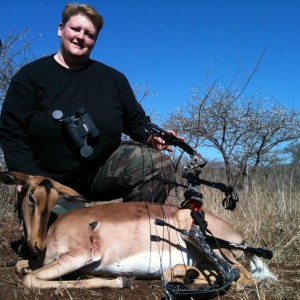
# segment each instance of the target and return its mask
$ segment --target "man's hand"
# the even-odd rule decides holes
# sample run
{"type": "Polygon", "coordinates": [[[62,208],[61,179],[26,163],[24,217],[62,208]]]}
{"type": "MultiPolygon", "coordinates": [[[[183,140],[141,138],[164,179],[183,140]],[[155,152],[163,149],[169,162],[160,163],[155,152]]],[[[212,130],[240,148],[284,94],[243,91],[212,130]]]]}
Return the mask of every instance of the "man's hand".
{"type": "MultiPolygon", "coordinates": [[[[165,150],[169,152],[173,152],[173,150],[169,144],[161,137],[160,136],[150,135],[147,142],[150,146],[157,150],[161,151],[165,150]]],[[[170,129],[169,133],[173,135],[179,139],[183,141],[185,139],[182,137],[177,137],[175,132],[171,130],[170,129]]]]}

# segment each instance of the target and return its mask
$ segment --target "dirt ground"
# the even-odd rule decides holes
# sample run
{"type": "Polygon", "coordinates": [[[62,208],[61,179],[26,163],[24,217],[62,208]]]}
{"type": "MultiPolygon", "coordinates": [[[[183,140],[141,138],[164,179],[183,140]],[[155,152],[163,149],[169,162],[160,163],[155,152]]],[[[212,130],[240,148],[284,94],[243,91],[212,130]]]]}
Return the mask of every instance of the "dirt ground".
{"type": "MultiPolygon", "coordinates": [[[[30,291],[23,286],[21,280],[21,276],[15,273],[14,265],[21,258],[17,253],[18,246],[20,245],[21,235],[20,226],[16,223],[1,223],[0,236],[0,300],[25,299],[35,300],[64,299],[80,300],[101,299],[119,300],[144,299],[151,299],[159,300],[164,299],[164,293],[159,280],[152,281],[132,279],[132,288],[124,289],[115,290],[106,288],[90,290],[70,290],[63,289],[36,291],[30,291]]],[[[286,300],[300,300],[300,262],[295,262],[288,265],[271,265],[271,269],[278,275],[279,280],[275,282],[258,283],[257,287],[248,288],[241,291],[235,291],[231,289],[224,295],[214,298],[217,299],[243,299],[252,300],[256,299],[271,300],[275,299],[286,300]]]]}

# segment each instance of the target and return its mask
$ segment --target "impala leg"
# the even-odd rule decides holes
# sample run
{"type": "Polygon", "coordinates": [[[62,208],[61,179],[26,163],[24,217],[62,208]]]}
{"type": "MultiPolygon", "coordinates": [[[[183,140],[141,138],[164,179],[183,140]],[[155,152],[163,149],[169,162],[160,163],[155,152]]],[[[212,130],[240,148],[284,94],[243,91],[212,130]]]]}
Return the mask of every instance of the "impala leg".
{"type": "MultiPolygon", "coordinates": [[[[230,241],[239,244],[243,243],[243,238],[241,234],[230,225],[230,224],[216,216],[208,210],[205,210],[205,217],[208,223],[208,229],[215,237],[230,241]]],[[[236,283],[237,286],[251,286],[255,285],[255,281],[251,273],[236,260],[244,253],[240,250],[221,248],[221,252],[218,248],[214,248],[215,252],[219,254],[219,256],[223,257],[232,267],[239,269],[240,273],[240,276],[236,283]]]]}
{"type": "Polygon", "coordinates": [[[202,285],[213,284],[215,283],[218,276],[218,275],[215,271],[203,270],[201,271],[197,268],[193,266],[190,266],[182,264],[177,264],[179,265],[175,265],[173,268],[166,270],[163,274],[163,280],[166,282],[181,282],[185,284],[191,284],[202,285]]]}
{"type": "Polygon", "coordinates": [[[95,278],[83,280],[52,280],[73,272],[77,270],[86,265],[86,258],[82,256],[72,256],[68,254],[65,254],[56,260],[26,275],[23,280],[24,285],[31,289],[38,289],[57,288],[61,287],[70,288],[97,288],[106,287],[117,288],[130,287],[130,283],[128,279],[119,277],[115,279],[111,279],[95,278]]]}

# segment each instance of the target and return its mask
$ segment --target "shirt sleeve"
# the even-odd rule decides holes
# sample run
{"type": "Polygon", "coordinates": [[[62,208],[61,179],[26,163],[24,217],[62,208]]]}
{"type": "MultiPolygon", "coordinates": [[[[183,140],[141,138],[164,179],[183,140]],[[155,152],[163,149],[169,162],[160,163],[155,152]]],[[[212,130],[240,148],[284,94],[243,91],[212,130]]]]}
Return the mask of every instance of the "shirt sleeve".
{"type": "Polygon", "coordinates": [[[144,128],[146,124],[150,121],[150,117],[146,116],[144,109],[141,106],[136,99],[132,89],[126,77],[121,74],[121,80],[119,88],[122,101],[123,105],[124,127],[124,133],[128,135],[133,139],[142,142],[140,134],[137,134],[137,132],[141,132],[140,128],[144,128]]]}
{"type": "Polygon", "coordinates": [[[38,174],[43,175],[41,171],[34,161],[33,155],[28,137],[28,128],[30,119],[36,110],[37,108],[37,95],[35,86],[26,69],[21,69],[13,78],[11,82],[2,107],[0,125],[0,138],[1,144],[8,170],[22,172],[27,174],[36,175],[38,174]]]}

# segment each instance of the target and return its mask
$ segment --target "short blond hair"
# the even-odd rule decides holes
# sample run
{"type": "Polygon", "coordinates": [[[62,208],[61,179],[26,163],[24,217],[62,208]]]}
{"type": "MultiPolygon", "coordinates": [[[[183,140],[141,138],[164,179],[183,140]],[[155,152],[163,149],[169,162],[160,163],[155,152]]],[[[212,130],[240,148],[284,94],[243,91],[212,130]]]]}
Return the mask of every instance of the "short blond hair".
{"type": "Polygon", "coordinates": [[[104,24],[103,18],[102,17],[94,8],[87,4],[68,3],[64,8],[62,14],[62,24],[64,25],[68,22],[70,18],[79,14],[86,16],[89,18],[96,28],[98,35],[104,24]]]}

